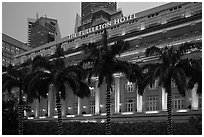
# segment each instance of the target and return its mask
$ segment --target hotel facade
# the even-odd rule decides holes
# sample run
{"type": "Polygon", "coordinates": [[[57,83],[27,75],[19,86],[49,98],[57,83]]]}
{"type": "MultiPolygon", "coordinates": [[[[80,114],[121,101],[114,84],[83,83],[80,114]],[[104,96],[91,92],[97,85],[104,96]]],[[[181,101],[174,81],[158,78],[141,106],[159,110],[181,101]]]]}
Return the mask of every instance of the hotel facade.
{"type": "MultiPolygon", "coordinates": [[[[106,28],[108,33],[108,44],[110,45],[119,40],[129,41],[130,45],[130,49],[119,56],[117,56],[118,59],[123,60],[141,65],[148,63],[153,63],[159,61],[155,56],[147,57],[145,55],[146,48],[153,46],[163,47],[166,46],[173,46],[177,47],[185,43],[198,43],[202,44],[202,3],[196,2],[180,2],[178,3],[169,3],[147,10],[127,16],[128,17],[122,16],[118,18],[111,18],[106,22],[101,23],[58,40],[30,50],[19,55],[16,55],[14,60],[15,64],[23,63],[29,58],[33,59],[36,55],[49,56],[51,60],[57,44],[61,44],[64,50],[66,59],[65,58],[66,65],[72,65],[76,64],[86,56],[81,45],[95,42],[99,47],[101,44],[101,40],[104,28],[106,28]]],[[[118,121],[122,120],[126,121],[155,120],[166,120],[167,99],[167,95],[162,87],[158,87],[158,81],[156,80],[154,84],[147,86],[143,95],[141,97],[137,92],[137,85],[128,81],[122,74],[114,74],[115,79],[112,85],[113,91],[111,91],[111,113],[112,121],[118,121]]],[[[104,82],[99,88],[97,87],[98,81],[97,77],[93,77],[90,85],[91,95],[89,98],[80,99],[71,92],[67,92],[65,100],[62,100],[62,112],[63,120],[88,121],[99,121],[103,122],[105,118],[106,106],[105,93],[106,89],[106,85],[104,82]]],[[[172,80],[172,100],[173,120],[188,120],[189,117],[202,113],[202,97],[196,94],[197,85],[191,90],[186,90],[186,96],[182,97],[178,92],[175,84],[172,80]]],[[[55,93],[54,89],[50,85],[50,91],[47,99],[35,100],[31,105],[31,112],[27,112],[26,115],[30,120],[31,115],[36,120],[44,120],[56,118],[57,116],[55,93]]],[[[202,50],[192,49],[183,57],[196,58],[202,58],[202,50]]],[[[69,86],[66,91],[70,91],[69,86]]]]}

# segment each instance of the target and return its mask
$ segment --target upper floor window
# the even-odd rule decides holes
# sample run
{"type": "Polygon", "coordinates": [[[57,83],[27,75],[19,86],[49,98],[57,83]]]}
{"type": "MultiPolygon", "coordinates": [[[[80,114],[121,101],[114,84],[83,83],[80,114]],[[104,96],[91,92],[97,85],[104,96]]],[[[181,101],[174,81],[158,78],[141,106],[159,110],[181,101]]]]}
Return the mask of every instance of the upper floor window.
{"type": "Polygon", "coordinates": [[[95,96],[95,92],[94,87],[89,87],[91,94],[91,96],[95,96]]]}
{"type": "Polygon", "coordinates": [[[149,89],[156,89],[158,86],[158,80],[155,80],[153,84],[152,82],[149,86],[149,89]]]}
{"type": "Polygon", "coordinates": [[[176,87],[176,85],[175,80],[172,80],[171,82],[171,86],[172,88],[176,87]]]}
{"type": "Polygon", "coordinates": [[[133,92],[134,90],[134,84],[133,83],[128,81],[129,82],[126,82],[125,86],[125,90],[128,92],[133,92]]]}

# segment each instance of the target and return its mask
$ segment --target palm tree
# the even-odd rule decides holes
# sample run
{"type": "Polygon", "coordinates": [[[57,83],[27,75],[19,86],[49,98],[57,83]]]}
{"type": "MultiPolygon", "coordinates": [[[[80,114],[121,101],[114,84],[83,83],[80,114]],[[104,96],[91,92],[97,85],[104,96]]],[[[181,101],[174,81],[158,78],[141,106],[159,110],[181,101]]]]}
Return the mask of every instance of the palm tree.
{"type": "MultiPolygon", "coordinates": [[[[180,58],[185,54],[183,47],[183,46],[176,50],[172,47],[166,47],[162,49],[154,46],[147,49],[146,50],[146,56],[150,56],[155,55],[160,59],[157,63],[147,64],[144,65],[143,68],[146,72],[145,72],[143,81],[139,82],[139,94],[142,95],[144,91],[144,89],[147,85],[153,83],[157,78],[159,81],[158,85],[163,87],[167,93],[167,116],[168,114],[167,121],[167,134],[173,134],[172,124],[171,113],[172,104],[171,89],[171,81],[174,80],[176,85],[179,92],[182,96],[185,96],[185,92],[187,87],[186,81],[187,77],[190,74],[187,74],[188,70],[187,69],[189,68],[183,67],[188,65],[188,62],[180,58]]],[[[192,48],[190,47],[185,47],[185,50],[192,48]]]]}
{"type": "MultiPolygon", "coordinates": [[[[98,88],[103,82],[105,80],[107,85],[106,94],[106,134],[111,134],[110,115],[110,95],[111,85],[113,81],[113,74],[116,73],[120,73],[120,72],[126,75],[126,76],[129,80],[131,76],[132,80],[133,80],[131,73],[132,75],[132,65],[129,63],[125,61],[118,60],[116,57],[116,55],[118,55],[123,52],[128,48],[128,43],[120,40],[113,45],[112,46],[108,46],[107,38],[107,34],[106,29],[104,31],[102,43],[103,44],[102,47],[93,46],[93,44],[90,52],[87,58],[86,58],[80,62],[80,65],[82,65],[88,62],[90,62],[92,63],[92,67],[89,73],[89,83],[92,76],[98,76],[99,78],[98,88]]],[[[139,67],[135,67],[134,71],[140,72],[139,67]]],[[[87,49],[85,49],[85,52],[87,52],[87,49]]]]}
{"type": "Polygon", "coordinates": [[[76,95],[80,97],[80,98],[87,97],[91,94],[90,93],[88,86],[83,82],[83,68],[82,68],[78,66],[70,66],[66,67],[63,58],[63,50],[60,45],[58,45],[56,51],[54,55],[54,59],[50,62],[46,58],[38,56],[33,60],[32,68],[32,72],[27,78],[29,82],[25,83],[25,88],[29,91],[30,95],[38,97],[41,95],[46,96],[49,90],[49,85],[53,85],[56,90],[56,102],[58,118],[58,134],[63,134],[62,127],[62,122],[61,103],[61,99],[65,99],[66,90],[65,85],[68,84],[74,93],[76,95]],[[41,89],[39,88],[44,88],[45,89],[41,89]]]}
{"type": "Polygon", "coordinates": [[[23,128],[24,110],[22,96],[22,82],[29,70],[27,67],[22,68],[20,64],[20,66],[14,66],[10,65],[7,67],[7,71],[3,74],[2,79],[2,86],[3,84],[2,90],[4,93],[7,89],[8,93],[9,94],[10,94],[12,89],[16,87],[20,88],[19,89],[19,94],[18,111],[18,129],[19,135],[22,135],[23,133],[23,128]]]}

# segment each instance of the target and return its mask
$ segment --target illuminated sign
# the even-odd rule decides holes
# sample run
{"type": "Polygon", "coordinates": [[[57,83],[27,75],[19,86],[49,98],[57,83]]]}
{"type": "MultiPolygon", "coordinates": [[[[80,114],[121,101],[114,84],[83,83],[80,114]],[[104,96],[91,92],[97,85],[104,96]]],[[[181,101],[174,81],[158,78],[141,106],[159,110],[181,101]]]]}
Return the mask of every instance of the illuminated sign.
{"type": "Polygon", "coordinates": [[[80,36],[86,35],[93,32],[106,28],[111,26],[116,25],[120,23],[124,23],[123,22],[131,20],[137,18],[136,15],[137,14],[133,14],[126,17],[123,17],[116,19],[113,20],[99,25],[86,29],[82,31],[80,31],[76,33],[69,35],[68,38],[70,39],[80,36]]]}

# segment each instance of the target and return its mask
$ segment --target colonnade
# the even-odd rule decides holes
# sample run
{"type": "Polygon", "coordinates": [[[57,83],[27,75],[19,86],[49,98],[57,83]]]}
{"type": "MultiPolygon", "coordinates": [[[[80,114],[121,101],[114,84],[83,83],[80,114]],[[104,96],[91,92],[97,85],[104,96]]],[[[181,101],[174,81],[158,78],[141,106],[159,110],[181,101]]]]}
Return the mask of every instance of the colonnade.
{"type": "MultiPolygon", "coordinates": [[[[114,75],[115,79],[115,91],[114,95],[115,101],[115,107],[114,111],[116,114],[120,113],[121,101],[120,95],[121,90],[120,87],[122,74],[116,74],[114,75]]],[[[53,117],[53,112],[55,104],[55,100],[53,96],[55,93],[53,86],[51,86],[50,89],[50,91],[48,95],[48,103],[47,107],[48,111],[48,117],[53,117]]],[[[98,78],[94,78],[95,88],[95,115],[100,114],[100,104],[101,100],[100,95],[100,88],[98,88],[98,78]]],[[[198,109],[198,102],[199,98],[196,92],[198,87],[198,86],[196,83],[194,87],[191,91],[191,109],[196,110],[198,109]]],[[[136,102],[137,112],[142,112],[143,110],[143,105],[144,103],[143,96],[139,95],[137,90],[136,102]]],[[[166,111],[167,109],[167,93],[166,93],[164,88],[162,88],[162,102],[161,107],[162,105],[162,111],[166,111]]],[[[37,100],[35,100],[35,117],[39,117],[39,101],[37,100]]],[[[66,116],[67,105],[65,101],[62,101],[62,116],[66,116]]],[[[82,111],[81,107],[81,100],[82,99],[78,98],[78,111],[77,115],[80,115],[82,111]]]]}

